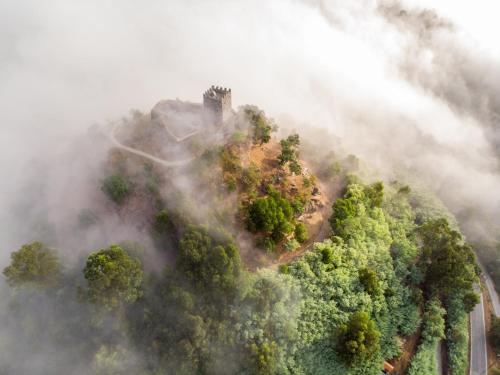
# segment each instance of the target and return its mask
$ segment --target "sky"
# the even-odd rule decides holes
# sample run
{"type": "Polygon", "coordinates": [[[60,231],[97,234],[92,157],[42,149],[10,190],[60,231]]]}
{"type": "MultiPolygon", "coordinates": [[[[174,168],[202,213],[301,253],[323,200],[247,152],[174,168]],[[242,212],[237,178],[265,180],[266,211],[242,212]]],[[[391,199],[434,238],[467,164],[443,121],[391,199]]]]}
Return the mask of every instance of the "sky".
{"type": "MultiPolygon", "coordinates": [[[[499,4],[483,0],[469,2],[420,0],[399,2],[319,0],[235,1],[213,0],[121,1],[0,0],[0,167],[4,174],[0,189],[0,225],[4,228],[0,240],[0,263],[26,239],[16,234],[23,221],[11,208],[13,203],[25,198],[23,187],[36,176],[46,181],[49,199],[37,209],[64,210],[56,199],[83,177],[77,176],[74,167],[79,157],[68,153],[91,126],[124,116],[132,109],[147,111],[160,99],[177,98],[197,102],[208,85],[215,84],[232,88],[234,105],[255,104],[277,119],[293,119],[294,127],[326,129],[341,138],[344,146],[386,173],[402,166],[419,176],[457,211],[470,206],[478,208],[489,225],[500,207],[500,199],[496,192],[500,178],[498,167],[499,72],[500,46],[496,39],[500,32],[497,17],[499,4]]],[[[93,153],[88,147],[81,152],[93,153]]]]}

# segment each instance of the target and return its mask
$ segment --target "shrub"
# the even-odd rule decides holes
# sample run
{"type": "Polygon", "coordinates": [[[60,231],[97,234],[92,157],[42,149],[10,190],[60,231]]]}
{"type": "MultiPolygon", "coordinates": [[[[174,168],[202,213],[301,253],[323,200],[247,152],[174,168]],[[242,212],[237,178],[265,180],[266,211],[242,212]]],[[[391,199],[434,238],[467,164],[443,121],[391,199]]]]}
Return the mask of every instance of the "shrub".
{"type": "Polygon", "coordinates": [[[122,175],[114,174],[104,179],[101,189],[106,195],[109,199],[118,204],[120,204],[131,194],[132,190],[132,184],[126,179],[122,175]]]}
{"type": "Polygon", "coordinates": [[[271,138],[271,133],[276,131],[277,127],[275,123],[270,119],[266,118],[265,113],[261,110],[255,107],[247,106],[245,109],[245,114],[249,120],[252,128],[252,137],[253,143],[261,145],[269,142],[271,138]]]}
{"type": "Polygon", "coordinates": [[[280,272],[280,273],[285,274],[289,274],[289,268],[288,264],[281,264],[281,266],[280,264],[278,268],[280,272]]]}
{"type": "Polygon", "coordinates": [[[309,239],[309,237],[306,226],[302,223],[298,223],[295,227],[294,232],[295,239],[300,243],[304,243],[305,242],[309,239]]]}
{"type": "Polygon", "coordinates": [[[256,232],[264,232],[266,236],[270,236],[274,241],[278,241],[282,240],[284,236],[291,233],[294,229],[293,222],[293,210],[288,200],[282,197],[278,192],[269,187],[267,196],[258,198],[249,206],[248,210],[247,225],[249,230],[256,232]]]}
{"type": "Polygon", "coordinates": [[[258,241],[258,246],[262,247],[263,248],[269,253],[273,253],[276,249],[276,245],[274,241],[270,238],[266,237],[261,239],[258,241]]]}
{"type": "Polygon", "coordinates": [[[423,318],[424,324],[421,341],[416,354],[413,358],[407,375],[437,375],[436,354],[436,347],[440,339],[444,338],[444,317],[445,311],[438,300],[434,299],[427,303],[426,307],[426,311],[423,318]]]}
{"type": "Polygon", "coordinates": [[[359,277],[360,281],[364,288],[367,293],[373,296],[373,295],[377,294],[380,290],[378,277],[376,273],[373,269],[369,268],[364,268],[359,271],[359,277]]]}
{"type": "Polygon", "coordinates": [[[87,259],[83,274],[88,283],[87,294],[91,302],[99,304],[109,309],[112,309],[124,303],[129,303],[133,302],[142,295],[142,284],[143,274],[140,261],[136,258],[131,257],[119,246],[113,245],[108,248],[90,254],[87,259]]]}
{"type": "Polygon", "coordinates": [[[233,192],[236,191],[237,188],[236,179],[235,177],[231,175],[226,175],[225,178],[226,187],[229,192],[233,192]]]}
{"type": "Polygon", "coordinates": [[[255,189],[260,184],[261,180],[261,174],[259,169],[256,165],[252,163],[249,167],[242,170],[240,177],[240,181],[242,186],[245,191],[251,191],[255,189]]]}
{"type": "Polygon", "coordinates": [[[236,130],[232,135],[232,140],[236,143],[240,143],[244,141],[246,137],[246,135],[243,131],[239,130],[236,130]]]}
{"type": "Polygon", "coordinates": [[[332,248],[328,247],[325,247],[321,248],[321,257],[322,261],[324,264],[328,264],[332,263],[334,258],[333,256],[333,252],[332,248]]]}
{"type": "Polygon", "coordinates": [[[168,231],[170,224],[169,216],[167,211],[166,210],[162,210],[157,213],[155,217],[154,228],[156,232],[160,233],[164,233],[168,231]]]}
{"type": "Polygon", "coordinates": [[[280,141],[281,149],[281,153],[278,157],[279,164],[282,166],[286,165],[288,163],[291,172],[297,175],[301,173],[301,167],[298,161],[298,147],[300,143],[300,139],[298,134],[293,134],[288,137],[280,141]]]}
{"type": "Polygon", "coordinates": [[[375,182],[375,183],[367,187],[365,190],[366,197],[369,199],[372,207],[379,207],[382,205],[384,194],[384,186],[382,182],[375,182]]]}
{"type": "Polygon", "coordinates": [[[380,333],[374,323],[366,312],[361,311],[352,314],[347,324],[341,325],[339,329],[338,341],[338,345],[337,349],[339,353],[348,365],[353,365],[359,362],[363,359],[369,358],[375,354],[379,349],[379,343],[380,333]]]}
{"type": "Polygon", "coordinates": [[[39,287],[45,287],[54,285],[57,281],[60,275],[60,265],[56,253],[52,250],[47,248],[40,242],[33,242],[22,246],[18,251],[11,253],[11,264],[2,271],[7,279],[8,284],[12,286],[20,286],[25,285],[39,287]]]}
{"type": "Polygon", "coordinates": [[[493,317],[491,327],[489,333],[489,337],[492,345],[498,354],[499,352],[500,354],[500,318],[496,317],[493,317]]]}
{"type": "Polygon", "coordinates": [[[295,250],[300,247],[300,246],[299,242],[295,239],[292,239],[288,241],[284,244],[284,249],[289,252],[291,252],[295,250]]]}

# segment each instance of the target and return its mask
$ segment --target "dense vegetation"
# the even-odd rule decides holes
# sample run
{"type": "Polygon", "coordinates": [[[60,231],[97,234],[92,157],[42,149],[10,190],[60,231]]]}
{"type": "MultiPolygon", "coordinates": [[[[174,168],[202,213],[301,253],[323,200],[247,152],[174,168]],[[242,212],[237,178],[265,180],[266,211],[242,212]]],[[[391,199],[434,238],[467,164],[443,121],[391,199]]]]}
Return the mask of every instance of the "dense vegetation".
{"type": "Polygon", "coordinates": [[[423,242],[423,253],[419,263],[424,277],[425,292],[430,296],[439,298],[448,310],[446,337],[448,351],[449,365],[452,374],[462,374],[466,371],[468,363],[468,345],[469,337],[467,321],[467,315],[479,301],[479,296],[473,291],[473,284],[478,281],[478,276],[479,271],[471,246],[465,243],[459,232],[450,228],[448,223],[445,219],[429,220],[421,226],[419,231],[423,242]]]}
{"type": "MultiPolygon", "coordinates": [[[[466,321],[461,311],[473,307],[474,299],[470,294],[476,273],[470,248],[445,220],[427,221],[419,226],[409,203],[409,190],[392,189],[386,193],[382,183],[365,185],[352,177],[343,197],[333,204],[332,237],[290,263],[280,267],[280,274],[269,272],[248,273],[243,267],[237,246],[230,234],[219,228],[192,225],[183,230],[174,245],[177,252],[175,264],[166,267],[162,274],[144,277],[140,252],[114,245],[89,255],[83,269],[86,285],[79,288],[82,303],[100,311],[98,320],[90,320],[88,329],[95,331],[96,339],[86,350],[102,373],[121,373],[111,358],[124,358],[131,349],[120,344],[125,336],[135,344],[132,349],[145,358],[140,368],[150,374],[234,374],[378,374],[383,359],[398,358],[402,349],[398,336],[412,335],[423,321],[421,340],[409,374],[429,374],[435,365],[435,344],[445,333],[442,303],[448,309],[447,332],[451,371],[458,374],[464,369],[463,352],[467,345],[467,335],[462,332],[466,321]],[[111,333],[101,325],[106,314],[115,314],[126,325],[115,325],[111,333]],[[427,301],[423,318],[418,314],[423,301],[427,301]]],[[[293,234],[300,241],[307,239],[301,226],[294,224],[294,213],[290,203],[270,187],[266,195],[255,199],[248,209],[248,225],[274,241],[293,234]]],[[[10,283],[16,286],[33,284],[48,285],[58,294],[55,280],[72,274],[60,276],[56,254],[39,243],[32,243],[13,253],[12,263],[4,272],[10,283]]],[[[165,209],[158,211],[153,222],[154,231],[161,233],[174,231],[170,216],[165,209]]]]}
{"type": "MultiPolygon", "coordinates": [[[[249,126],[237,128],[226,143],[208,146],[187,170],[191,184],[162,177],[149,165],[128,163],[121,153],[113,156],[118,161],[108,169],[101,186],[102,198],[114,203],[104,206],[122,219],[136,214],[134,224],[146,229],[149,251],[135,243],[128,242],[88,249],[82,259],[77,257],[65,268],[56,251],[38,242],[29,243],[12,253],[11,263],[3,272],[11,288],[11,304],[16,313],[8,317],[21,343],[33,353],[43,351],[44,343],[64,352],[52,366],[53,373],[62,373],[75,362],[88,364],[79,373],[161,375],[179,374],[298,375],[379,375],[384,360],[397,361],[403,353],[403,342],[411,336],[418,344],[408,370],[410,375],[436,373],[436,344],[446,338],[450,370],[454,375],[463,374],[467,366],[467,314],[479,300],[473,289],[478,273],[472,249],[464,240],[447,213],[400,183],[365,182],[347,172],[359,168],[359,161],[353,156],[326,159],[318,170],[325,183],[342,184],[342,196],[333,202],[328,238],[307,248],[301,255],[285,253],[287,261],[250,271],[242,258],[261,255],[275,262],[277,257],[253,248],[255,238],[266,249],[292,252],[309,244],[307,225],[301,219],[316,183],[314,175],[306,173],[299,160],[300,137],[295,133],[277,144],[270,164],[277,168],[273,176],[248,160],[244,153],[270,142],[276,125],[255,107],[244,107],[239,113],[249,126]],[[251,241],[236,241],[244,224],[251,241]],[[76,346],[73,332],[82,332],[76,346]],[[292,190],[287,177],[296,182],[292,190]],[[36,310],[43,300],[44,311],[36,310]]],[[[79,213],[80,231],[96,230],[102,219],[91,210],[79,213]]],[[[493,324],[491,342],[498,342],[498,324],[493,324]]]]}
{"type": "Polygon", "coordinates": [[[408,375],[438,375],[436,359],[436,348],[440,339],[444,338],[444,316],[446,311],[441,307],[440,303],[436,298],[427,302],[426,309],[423,319],[423,327],[420,344],[417,352],[411,363],[408,375]]]}
{"type": "Polygon", "coordinates": [[[118,204],[121,204],[130,194],[132,190],[132,185],[127,179],[122,176],[118,174],[113,174],[104,179],[101,190],[113,201],[118,204]]]}
{"type": "Polygon", "coordinates": [[[85,267],[83,271],[84,276],[88,283],[87,296],[91,302],[99,304],[107,308],[112,309],[124,303],[131,303],[141,296],[142,279],[143,275],[140,260],[130,257],[120,246],[113,245],[108,248],[90,254],[87,259],[85,267]]]}
{"type": "Polygon", "coordinates": [[[490,341],[497,353],[500,353],[500,318],[496,317],[493,317],[489,334],[490,341]]]}
{"type": "Polygon", "coordinates": [[[299,157],[298,148],[300,144],[300,139],[298,134],[293,134],[284,139],[280,140],[281,152],[278,157],[279,163],[282,166],[288,165],[290,171],[294,174],[298,175],[303,171],[299,162],[299,157]]]}
{"type": "Polygon", "coordinates": [[[60,264],[54,251],[45,247],[41,242],[34,242],[25,245],[20,249],[11,254],[11,264],[4,269],[4,274],[9,284],[13,286],[30,285],[36,287],[48,287],[58,282],[60,270],[60,264]]]}

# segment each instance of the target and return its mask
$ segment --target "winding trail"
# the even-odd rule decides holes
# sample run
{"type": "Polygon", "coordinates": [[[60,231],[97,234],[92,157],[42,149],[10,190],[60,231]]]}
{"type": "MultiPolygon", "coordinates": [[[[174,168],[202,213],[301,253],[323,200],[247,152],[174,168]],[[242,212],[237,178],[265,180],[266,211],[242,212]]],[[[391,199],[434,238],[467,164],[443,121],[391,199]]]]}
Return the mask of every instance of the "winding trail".
{"type": "MultiPolygon", "coordinates": [[[[271,267],[276,267],[283,264],[288,263],[297,258],[303,254],[312,247],[315,243],[323,241],[329,237],[331,230],[329,219],[332,213],[332,204],[339,195],[341,190],[340,185],[334,187],[328,186],[318,179],[317,181],[317,185],[320,191],[327,197],[321,208],[317,212],[321,217],[321,224],[316,234],[303,244],[299,250],[291,253],[284,252],[271,267]]],[[[305,161],[304,163],[304,167],[309,167],[305,161]]]]}
{"type": "MultiPolygon", "coordinates": [[[[110,132],[107,134],[109,138],[115,147],[122,149],[131,153],[145,158],[162,165],[166,167],[177,167],[185,165],[196,158],[193,157],[186,159],[171,161],[166,160],[158,158],[152,155],[142,151],[123,145],[116,137],[116,131],[118,127],[119,123],[114,123],[111,128],[110,132]]],[[[185,137],[177,142],[180,142],[187,138],[185,137]]]]}

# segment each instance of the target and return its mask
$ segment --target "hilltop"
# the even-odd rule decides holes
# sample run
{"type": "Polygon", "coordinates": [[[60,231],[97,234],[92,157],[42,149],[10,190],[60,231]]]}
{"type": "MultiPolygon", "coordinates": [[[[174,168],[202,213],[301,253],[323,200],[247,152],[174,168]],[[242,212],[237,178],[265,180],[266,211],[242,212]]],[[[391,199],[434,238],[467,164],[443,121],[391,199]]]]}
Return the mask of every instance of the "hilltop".
{"type": "Polygon", "coordinates": [[[464,240],[451,215],[435,197],[408,186],[404,181],[373,179],[362,161],[331,144],[325,150],[316,146],[318,139],[308,139],[298,132],[283,129],[259,107],[246,105],[235,110],[231,107],[231,90],[213,86],[203,94],[203,103],[162,100],[148,113],[135,111],[128,117],[110,124],[107,135],[109,150],[99,169],[99,178],[88,182],[91,191],[69,231],[77,247],[88,238],[113,238],[112,242],[100,249],[90,249],[72,266],[63,266],[57,251],[41,241],[29,242],[12,254],[12,263],[3,272],[13,290],[12,298],[25,298],[22,314],[10,317],[19,329],[20,340],[35,353],[43,330],[51,331],[51,345],[64,353],[55,373],[70,373],[66,364],[83,356],[94,374],[317,374],[378,375],[383,368],[396,374],[435,374],[438,341],[446,340],[448,358],[447,367],[453,375],[463,374],[468,364],[467,315],[479,300],[473,288],[479,273],[471,246],[464,240]],[[78,332],[89,332],[78,348],[69,344],[78,332]],[[33,315],[41,299],[48,305],[46,311],[33,315]],[[26,317],[31,322],[28,330],[20,320],[26,317]]]}

